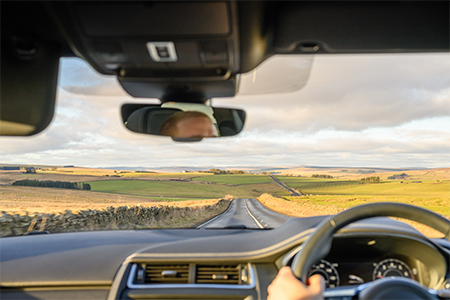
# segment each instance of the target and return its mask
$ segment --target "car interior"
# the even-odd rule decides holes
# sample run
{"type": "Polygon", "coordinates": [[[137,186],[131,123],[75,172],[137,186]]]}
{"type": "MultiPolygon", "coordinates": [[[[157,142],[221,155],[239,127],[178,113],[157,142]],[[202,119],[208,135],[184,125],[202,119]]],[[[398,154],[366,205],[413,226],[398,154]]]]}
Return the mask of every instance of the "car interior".
{"type": "MultiPolygon", "coordinates": [[[[146,139],[159,134],[162,124],[172,115],[188,110],[204,111],[223,137],[239,134],[243,130],[247,115],[242,109],[213,107],[210,99],[232,97],[245,90],[245,76],[272,56],[304,55],[306,59],[312,55],[364,53],[448,53],[450,49],[449,1],[229,1],[1,1],[1,93],[0,134],[4,136],[32,136],[41,132],[50,124],[54,114],[60,58],[80,57],[100,74],[112,76],[135,101],[123,105],[118,113],[125,127],[146,139]],[[142,101],[148,98],[160,99],[160,104],[147,104],[142,101]]],[[[202,228],[134,230],[115,230],[7,237],[0,240],[0,299],[268,299],[267,289],[282,266],[290,266],[298,278],[305,282],[313,273],[326,277],[325,299],[450,299],[450,221],[443,216],[415,206],[395,203],[373,203],[348,209],[338,215],[294,218],[274,229],[251,230],[240,228],[208,229],[202,228]],[[415,220],[441,232],[445,238],[428,238],[408,225],[387,216],[415,220]]],[[[176,139],[179,143],[197,141],[202,138],[176,139]]]]}

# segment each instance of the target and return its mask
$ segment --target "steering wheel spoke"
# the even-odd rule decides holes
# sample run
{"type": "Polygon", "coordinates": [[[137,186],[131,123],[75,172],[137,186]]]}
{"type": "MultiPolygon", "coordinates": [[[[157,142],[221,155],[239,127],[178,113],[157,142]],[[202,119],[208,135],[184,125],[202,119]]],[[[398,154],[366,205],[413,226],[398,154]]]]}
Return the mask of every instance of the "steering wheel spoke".
{"type": "Polygon", "coordinates": [[[360,286],[342,286],[344,287],[331,288],[327,288],[324,293],[324,299],[329,300],[349,300],[354,299],[354,297],[358,295],[358,287],[360,286]]]}

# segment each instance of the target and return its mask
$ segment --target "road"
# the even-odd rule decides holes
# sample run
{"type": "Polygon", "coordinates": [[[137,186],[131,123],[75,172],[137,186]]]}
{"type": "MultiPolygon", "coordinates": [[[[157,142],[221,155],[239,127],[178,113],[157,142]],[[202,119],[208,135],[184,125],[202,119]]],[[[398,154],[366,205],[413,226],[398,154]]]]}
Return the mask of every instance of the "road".
{"type": "Polygon", "coordinates": [[[301,192],[300,194],[295,191],[291,188],[285,184],[279,181],[278,179],[271,175],[268,175],[271,179],[281,187],[285,189],[293,196],[301,196],[301,192]]]}
{"type": "Polygon", "coordinates": [[[258,228],[274,228],[279,226],[288,220],[289,217],[270,210],[262,205],[257,199],[234,199],[229,207],[225,212],[218,216],[209,220],[204,223],[196,227],[199,228],[223,228],[227,227],[232,228],[232,227],[239,228],[258,228]]]}

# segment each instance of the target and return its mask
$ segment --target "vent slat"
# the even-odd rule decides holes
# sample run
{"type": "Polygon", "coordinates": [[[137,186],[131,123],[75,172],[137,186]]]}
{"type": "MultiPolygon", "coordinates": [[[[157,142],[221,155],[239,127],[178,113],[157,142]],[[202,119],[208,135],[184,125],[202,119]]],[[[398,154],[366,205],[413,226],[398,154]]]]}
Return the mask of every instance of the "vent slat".
{"type": "Polygon", "coordinates": [[[214,266],[206,265],[197,266],[196,277],[196,283],[203,284],[233,284],[235,285],[240,283],[240,270],[239,265],[214,266]],[[221,278],[213,279],[214,275],[222,277],[226,275],[228,278],[221,278]]]}
{"type": "Polygon", "coordinates": [[[146,273],[145,282],[147,284],[169,284],[188,283],[189,275],[189,265],[146,265],[145,272],[146,273]],[[175,275],[162,276],[163,271],[176,271],[175,275]]]}
{"type": "Polygon", "coordinates": [[[239,284],[239,280],[198,280],[197,282],[198,284],[202,283],[209,284],[239,284]]]}
{"type": "Polygon", "coordinates": [[[227,276],[230,278],[231,277],[239,277],[239,274],[220,273],[218,272],[211,272],[213,273],[205,274],[197,274],[197,278],[209,278],[207,277],[211,278],[212,275],[227,276]]]}
{"type": "Polygon", "coordinates": [[[197,273],[197,277],[211,277],[213,274],[218,275],[228,275],[228,277],[238,276],[239,274],[222,273],[218,272],[210,272],[212,273],[198,274],[197,273]]]}
{"type": "Polygon", "coordinates": [[[167,278],[179,279],[188,278],[188,276],[173,276],[169,277],[165,276],[151,276],[153,277],[148,277],[156,280],[163,280],[167,278]]]}
{"type": "MultiPolygon", "coordinates": [[[[147,273],[147,276],[150,277],[167,277],[169,276],[165,276],[161,275],[161,272],[157,273],[147,273]]],[[[177,274],[177,278],[179,276],[188,276],[188,273],[182,273],[178,272],[177,274]]]]}
{"type": "Polygon", "coordinates": [[[220,269],[225,270],[236,270],[240,269],[236,266],[224,267],[226,266],[219,266],[215,267],[197,267],[198,269],[209,270],[216,270],[220,269]]]}

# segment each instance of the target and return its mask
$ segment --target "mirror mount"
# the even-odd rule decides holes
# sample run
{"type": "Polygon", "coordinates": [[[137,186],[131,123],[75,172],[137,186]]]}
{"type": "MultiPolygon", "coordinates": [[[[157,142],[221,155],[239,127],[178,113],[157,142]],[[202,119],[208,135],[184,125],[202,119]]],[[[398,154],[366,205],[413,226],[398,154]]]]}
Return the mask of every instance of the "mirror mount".
{"type": "Polygon", "coordinates": [[[191,103],[202,104],[207,105],[207,101],[211,99],[209,98],[205,98],[203,94],[199,93],[185,93],[187,94],[179,93],[172,93],[166,95],[161,99],[160,99],[162,104],[165,103],[172,102],[187,103],[191,103]]]}
{"type": "Polygon", "coordinates": [[[204,102],[208,99],[222,97],[234,97],[237,91],[237,80],[236,76],[230,76],[227,80],[222,80],[189,79],[182,81],[174,81],[173,79],[159,80],[154,80],[147,78],[134,78],[118,77],[119,82],[126,92],[133,97],[142,98],[157,98],[164,102],[171,101],[184,102],[197,103],[204,102]]]}

